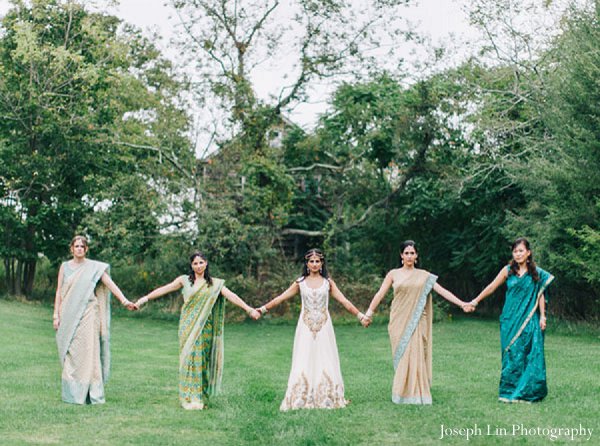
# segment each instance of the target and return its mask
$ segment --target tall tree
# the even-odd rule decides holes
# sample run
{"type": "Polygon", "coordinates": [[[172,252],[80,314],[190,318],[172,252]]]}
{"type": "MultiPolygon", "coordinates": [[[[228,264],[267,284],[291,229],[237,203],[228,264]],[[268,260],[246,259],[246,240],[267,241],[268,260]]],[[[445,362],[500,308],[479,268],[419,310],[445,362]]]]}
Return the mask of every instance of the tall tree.
{"type": "Polygon", "coordinates": [[[178,84],[169,77],[169,65],[160,58],[158,52],[133,29],[123,27],[117,18],[99,13],[89,13],[81,2],[74,1],[40,0],[29,3],[16,1],[3,19],[0,38],[0,180],[2,226],[0,235],[6,242],[1,251],[12,292],[29,295],[32,289],[38,253],[43,253],[53,260],[63,256],[69,240],[84,218],[103,198],[105,207],[112,206],[112,198],[102,194],[126,175],[146,174],[147,182],[152,176],[147,164],[158,165],[159,153],[145,147],[164,145],[166,139],[170,145],[186,149],[185,137],[174,130],[158,135],[157,130],[168,126],[164,120],[178,119],[180,124],[185,121],[184,115],[176,110],[178,84]]]}

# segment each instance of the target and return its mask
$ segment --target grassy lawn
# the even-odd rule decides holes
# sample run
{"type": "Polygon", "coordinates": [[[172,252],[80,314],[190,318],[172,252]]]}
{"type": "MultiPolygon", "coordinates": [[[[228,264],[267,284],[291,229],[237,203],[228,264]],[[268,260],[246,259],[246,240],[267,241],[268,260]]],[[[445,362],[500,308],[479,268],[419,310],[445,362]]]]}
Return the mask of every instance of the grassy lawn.
{"type": "Polygon", "coordinates": [[[463,318],[434,324],[433,406],[396,406],[390,402],[392,372],[391,358],[386,325],[380,324],[363,330],[359,325],[337,324],[336,333],[349,407],[332,411],[318,410],[281,413],[278,409],[287,384],[295,324],[256,323],[226,324],[224,392],[211,401],[211,409],[199,412],[185,411],[179,407],[177,395],[177,322],[116,314],[112,322],[112,376],[106,388],[107,403],[99,406],[73,406],[60,401],[60,370],[49,308],[0,299],[0,444],[199,445],[297,445],[548,444],[551,438],[542,434],[512,436],[513,424],[530,429],[583,427],[594,430],[591,437],[560,438],[552,444],[600,444],[600,389],[598,375],[600,368],[600,342],[595,333],[572,335],[550,332],[545,340],[550,395],[542,403],[507,405],[496,402],[500,360],[498,324],[494,321],[463,318]],[[479,436],[456,435],[440,439],[442,425],[452,429],[475,427],[481,429],[479,436]],[[487,435],[488,429],[501,435],[487,435]]]}

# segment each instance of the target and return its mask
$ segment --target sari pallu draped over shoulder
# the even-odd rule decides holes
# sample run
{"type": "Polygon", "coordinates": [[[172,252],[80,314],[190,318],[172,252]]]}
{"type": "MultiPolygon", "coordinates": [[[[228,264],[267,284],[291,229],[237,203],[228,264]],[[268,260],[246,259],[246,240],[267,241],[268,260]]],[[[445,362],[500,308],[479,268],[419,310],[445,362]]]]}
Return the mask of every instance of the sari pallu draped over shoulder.
{"type": "Polygon", "coordinates": [[[183,291],[184,302],[181,312],[179,327],[180,362],[179,371],[179,387],[180,401],[184,407],[188,404],[206,404],[206,398],[216,394],[220,390],[223,368],[223,358],[224,344],[223,340],[224,322],[224,298],[220,295],[225,282],[221,279],[213,278],[211,287],[205,281],[190,287],[188,277],[183,275],[183,280],[187,281],[183,291]]]}
{"type": "Polygon", "coordinates": [[[68,263],[64,264],[64,277],[61,289],[60,324],[56,334],[56,338],[60,361],[63,368],[62,379],[62,395],[64,401],[79,404],[104,402],[104,383],[108,380],[110,367],[110,291],[99,279],[105,272],[109,272],[109,264],[86,259],[82,265],[70,271],[68,263]]]}
{"type": "Polygon", "coordinates": [[[523,401],[531,402],[541,400],[547,395],[546,372],[544,353],[544,334],[540,327],[539,310],[539,302],[547,291],[548,286],[553,282],[555,276],[538,267],[539,281],[534,282],[529,272],[520,277],[510,273],[507,280],[507,289],[505,302],[500,319],[500,325],[502,356],[502,368],[499,389],[499,399],[504,402],[523,401]]]}
{"type": "Polygon", "coordinates": [[[392,303],[388,328],[391,343],[394,369],[395,371],[392,392],[392,401],[397,404],[432,404],[430,389],[432,374],[432,312],[431,291],[437,279],[436,276],[424,270],[416,269],[394,284],[394,299],[392,303]]]}

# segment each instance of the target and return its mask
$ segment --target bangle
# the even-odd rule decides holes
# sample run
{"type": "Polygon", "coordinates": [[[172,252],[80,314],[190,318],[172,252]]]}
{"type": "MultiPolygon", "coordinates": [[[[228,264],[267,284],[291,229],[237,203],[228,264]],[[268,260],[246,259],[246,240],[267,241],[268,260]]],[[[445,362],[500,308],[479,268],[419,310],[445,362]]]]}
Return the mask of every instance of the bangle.
{"type": "Polygon", "coordinates": [[[59,319],[59,316],[57,315],[53,315],[53,320],[59,319]]]}
{"type": "Polygon", "coordinates": [[[266,314],[267,312],[268,314],[268,310],[264,304],[263,306],[261,306],[258,310],[261,314],[262,315],[266,314]]]}
{"type": "Polygon", "coordinates": [[[366,312],[365,315],[368,319],[371,319],[374,313],[374,311],[369,308],[366,312]]]}
{"type": "Polygon", "coordinates": [[[366,315],[359,311],[356,315],[357,319],[361,322],[365,319],[366,315]]]}
{"type": "Polygon", "coordinates": [[[126,306],[132,303],[127,299],[126,299],[122,301],[121,300],[121,304],[124,306],[126,306]]]}

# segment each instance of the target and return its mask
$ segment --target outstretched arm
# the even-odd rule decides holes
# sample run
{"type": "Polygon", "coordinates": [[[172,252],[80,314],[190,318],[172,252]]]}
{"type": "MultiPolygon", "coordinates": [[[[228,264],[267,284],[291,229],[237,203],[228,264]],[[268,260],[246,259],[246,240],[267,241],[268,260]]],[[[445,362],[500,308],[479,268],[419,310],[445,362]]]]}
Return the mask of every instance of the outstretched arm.
{"type": "Polygon", "coordinates": [[[443,287],[437,282],[434,285],[433,290],[442,297],[452,303],[462,308],[466,312],[470,312],[474,310],[474,305],[465,302],[461,300],[457,297],[451,292],[443,287]]]}
{"type": "Polygon", "coordinates": [[[494,280],[481,291],[477,297],[470,302],[471,305],[477,306],[480,301],[481,301],[490,295],[501,285],[505,282],[508,276],[507,268],[503,268],[498,274],[494,280]]]}
{"type": "Polygon", "coordinates": [[[299,290],[299,285],[296,281],[291,284],[289,288],[281,294],[270,301],[258,309],[262,315],[267,312],[281,303],[297,294],[299,290]]]}
{"type": "Polygon", "coordinates": [[[55,300],[53,316],[53,326],[56,331],[60,324],[60,309],[62,301],[62,285],[64,274],[64,264],[61,264],[58,275],[58,280],[56,292],[55,296],[55,300]]]}
{"type": "Polygon", "coordinates": [[[120,301],[122,305],[126,306],[130,310],[137,310],[139,307],[135,304],[129,301],[124,295],[118,286],[114,283],[109,275],[105,272],[101,277],[102,283],[107,286],[114,296],[120,301]]]}
{"type": "Polygon", "coordinates": [[[167,294],[178,290],[182,288],[183,284],[181,281],[181,277],[178,277],[170,283],[157,288],[151,292],[139,299],[136,303],[138,308],[142,305],[146,303],[150,300],[155,299],[167,294]]]}
{"type": "Polygon", "coordinates": [[[366,316],[358,310],[343,294],[339,289],[331,277],[329,281],[331,289],[331,296],[333,297],[344,306],[345,309],[355,316],[357,316],[360,322],[363,323],[363,320],[366,316]]]}
{"type": "Polygon", "coordinates": [[[392,271],[389,271],[381,284],[380,288],[374,296],[371,302],[367,311],[366,315],[369,319],[373,315],[378,306],[389,290],[392,285],[393,281],[392,271]]]}
{"type": "Polygon", "coordinates": [[[248,305],[236,294],[224,286],[223,286],[221,290],[221,294],[228,300],[235,305],[243,309],[252,319],[256,320],[260,318],[261,314],[259,312],[248,305]]]}

